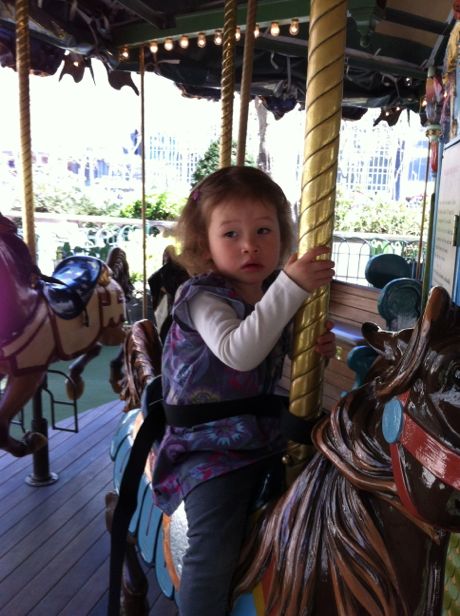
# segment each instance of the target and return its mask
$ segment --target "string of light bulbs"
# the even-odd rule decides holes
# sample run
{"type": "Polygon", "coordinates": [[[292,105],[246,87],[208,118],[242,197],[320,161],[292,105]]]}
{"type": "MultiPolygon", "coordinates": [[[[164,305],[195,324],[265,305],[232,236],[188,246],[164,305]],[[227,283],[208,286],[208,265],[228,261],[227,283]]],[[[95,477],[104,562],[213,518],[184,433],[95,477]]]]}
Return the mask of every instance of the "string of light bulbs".
{"type": "MultiPolygon", "coordinates": [[[[159,51],[161,43],[165,51],[172,51],[176,44],[182,49],[187,49],[190,44],[190,39],[196,39],[196,45],[200,48],[204,48],[211,38],[215,45],[221,46],[223,42],[223,33],[222,29],[216,29],[213,34],[208,35],[204,32],[199,32],[196,36],[190,37],[184,34],[177,37],[166,37],[163,41],[155,39],[150,42],[148,46],[152,54],[156,54],[159,51]]],[[[297,18],[291,18],[289,26],[289,34],[292,36],[298,36],[300,29],[300,20],[297,18]]],[[[280,35],[281,30],[279,21],[272,21],[267,31],[271,36],[276,37],[280,35]]],[[[129,59],[130,55],[130,49],[127,45],[120,49],[119,56],[121,61],[125,61],[129,59]]],[[[235,37],[236,41],[240,41],[242,34],[241,26],[236,26],[235,37]]],[[[260,37],[261,28],[259,24],[256,24],[254,30],[254,38],[260,37]]]]}

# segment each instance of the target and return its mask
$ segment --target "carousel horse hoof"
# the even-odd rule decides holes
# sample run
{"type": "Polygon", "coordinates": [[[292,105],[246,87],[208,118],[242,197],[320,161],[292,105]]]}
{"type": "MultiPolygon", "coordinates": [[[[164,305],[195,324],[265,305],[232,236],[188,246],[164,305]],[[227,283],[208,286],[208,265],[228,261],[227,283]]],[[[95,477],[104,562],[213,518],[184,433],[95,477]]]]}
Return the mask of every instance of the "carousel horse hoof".
{"type": "Polygon", "coordinates": [[[144,590],[140,593],[134,591],[124,578],[122,584],[121,611],[124,614],[131,616],[148,616],[150,607],[146,597],[146,591],[144,590]]]}
{"type": "Polygon", "coordinates": [[[119,394],[122,392],[123,388],[119,380],[114,380],[110,379],[109,381],[113,392],[117,394],[119,394]]]}
{"type": "Polygon", "coordinates": [[[115,394],[120,394],[123,389],[122,378],[123,380],[123,372],[118,368],[114,368],[112,365],[110,369],[110,374],[109,381],[112,389],[115,394]]]}
{"type": "Polygon", "coordinates": [[[82,378],[78,376],[79,377],[66,378],[65,383],[66,393],[68,398],[73,401],[78,400],[82,395],[84,391],[84,382],[82,378]]]}
{"type": "Polygon", "coordinates": [[[110,534],[111,531],[114,512],[118,501],[118,495],[115,491],[111,491],[105,495],[105,506],[106,504],[105,513],[105,517],[106,527],[110,534]]]}
{"type": "Polygon", "coordinates": [[[26,432],[22,440],[23,443],[27,449],[27,454],[32,454],[36,452],[40,449],[44,447],[48,444],[48,439],[42,434],[38,432],[26,432]]]}

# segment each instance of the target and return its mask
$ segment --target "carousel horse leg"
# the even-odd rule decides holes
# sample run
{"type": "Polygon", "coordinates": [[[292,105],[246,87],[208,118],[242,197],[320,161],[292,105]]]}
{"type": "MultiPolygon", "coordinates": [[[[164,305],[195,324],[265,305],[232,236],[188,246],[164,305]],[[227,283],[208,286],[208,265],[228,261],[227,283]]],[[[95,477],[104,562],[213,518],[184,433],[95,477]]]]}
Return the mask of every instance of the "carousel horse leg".
{"type": "Polygon", "coordinates": [[[110,376],[109,381],[111,385],[113,391],[118,394],[122,391],[122,383],[121,383],[123,376],[124,347],[122,345],[117,355],[110,361],[110,376]]]}
{"type": "Polygon", "coordinates": [[[131,616],[147,616],[149,613],[149,604],[147,599],[148,583],[140,563],[137,552],[135,539],[128,537],[126,548],[125,563],[124,572],[122,582],[122,604],[125,614],[131,616]]]}
{"type": "Polygon", "coordinates": [[[102,343],[97,342],[91,349],[84,354],[80,356],[69,365],[67,377],[65,383],[67,396],[71,400],[76,400],[80,398],[84,390],[84,382],[81,376],[86,366],[90,361],[99,356],[102,348],[102,343]]]}
{"type": "MultiPolygon", "coordinates": [[[[121,587],[121,602],[123,614],[127,616],[147,616],[149,613],[149,604],[147,599],[148,587],[147,579],[140,563],[136,547],[136,539],[128,535],[127,539],[125,557],[121,587]]],[[[105,499],[106,508],[105,513],[106,528],[111,534],[114,511],[118,501],[118,494],[112,491],[106,494],[105,499]]]]}
{"type": "Polygon", "coordinates": [[[17,457],[21,457],[35,452],[47,444],[47,440],[45,436],[36,432],[29,432],[25,434],[21,441],[12,437],[9,432],[10,424],[11,420],[27,402],[31,399],[35,392],[42,382],[45,371],[40,371],[22,376],[9,376],[6,387],[0,398],[0,448],[8,452],[17,457]]]}

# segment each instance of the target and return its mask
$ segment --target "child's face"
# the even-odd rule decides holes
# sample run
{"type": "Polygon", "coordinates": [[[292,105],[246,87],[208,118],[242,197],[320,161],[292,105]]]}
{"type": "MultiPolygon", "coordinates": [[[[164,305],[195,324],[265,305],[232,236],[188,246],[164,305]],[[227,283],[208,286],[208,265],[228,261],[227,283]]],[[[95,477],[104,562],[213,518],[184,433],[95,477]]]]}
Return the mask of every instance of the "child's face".
{"type": "Polygon", "coordinates": [[[213,208],[208,224],[208,237],[209,255],[213,262],[214,268],[220,273],[231,280],[244,297],[249,289],[252,297],[255,291],[261,291],[263,281],[278,267],[280,258],[280,231],[277,213],[273,206],[250,200],[233,200],[229,199],[221,202],[213,208]]]}

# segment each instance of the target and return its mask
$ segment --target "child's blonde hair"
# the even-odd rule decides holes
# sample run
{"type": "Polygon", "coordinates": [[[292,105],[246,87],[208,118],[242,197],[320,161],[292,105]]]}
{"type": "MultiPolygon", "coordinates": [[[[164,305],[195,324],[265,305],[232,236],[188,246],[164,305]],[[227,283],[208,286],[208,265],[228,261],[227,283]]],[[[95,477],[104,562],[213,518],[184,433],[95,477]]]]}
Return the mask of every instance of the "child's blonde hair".
{"type": "Polygon", "coordinates": [[[181,265],[192,275],[206,272],[211,268],[211,261],[205,257],[208,250],[208,238],[207,231],[211,213],[215,206],[228,199],[247,199],[273,206],[276,211],[280,229],[280,266],[292,251],[293,235],[293,226],[290,206],[285,195],[280,186],[276,183],[264,172],[254,167],[234,166],[222,168],[203,179],[194,187],[178,220],[175,233],[181,244],[181,253],[178,258],[181,265]]]}

